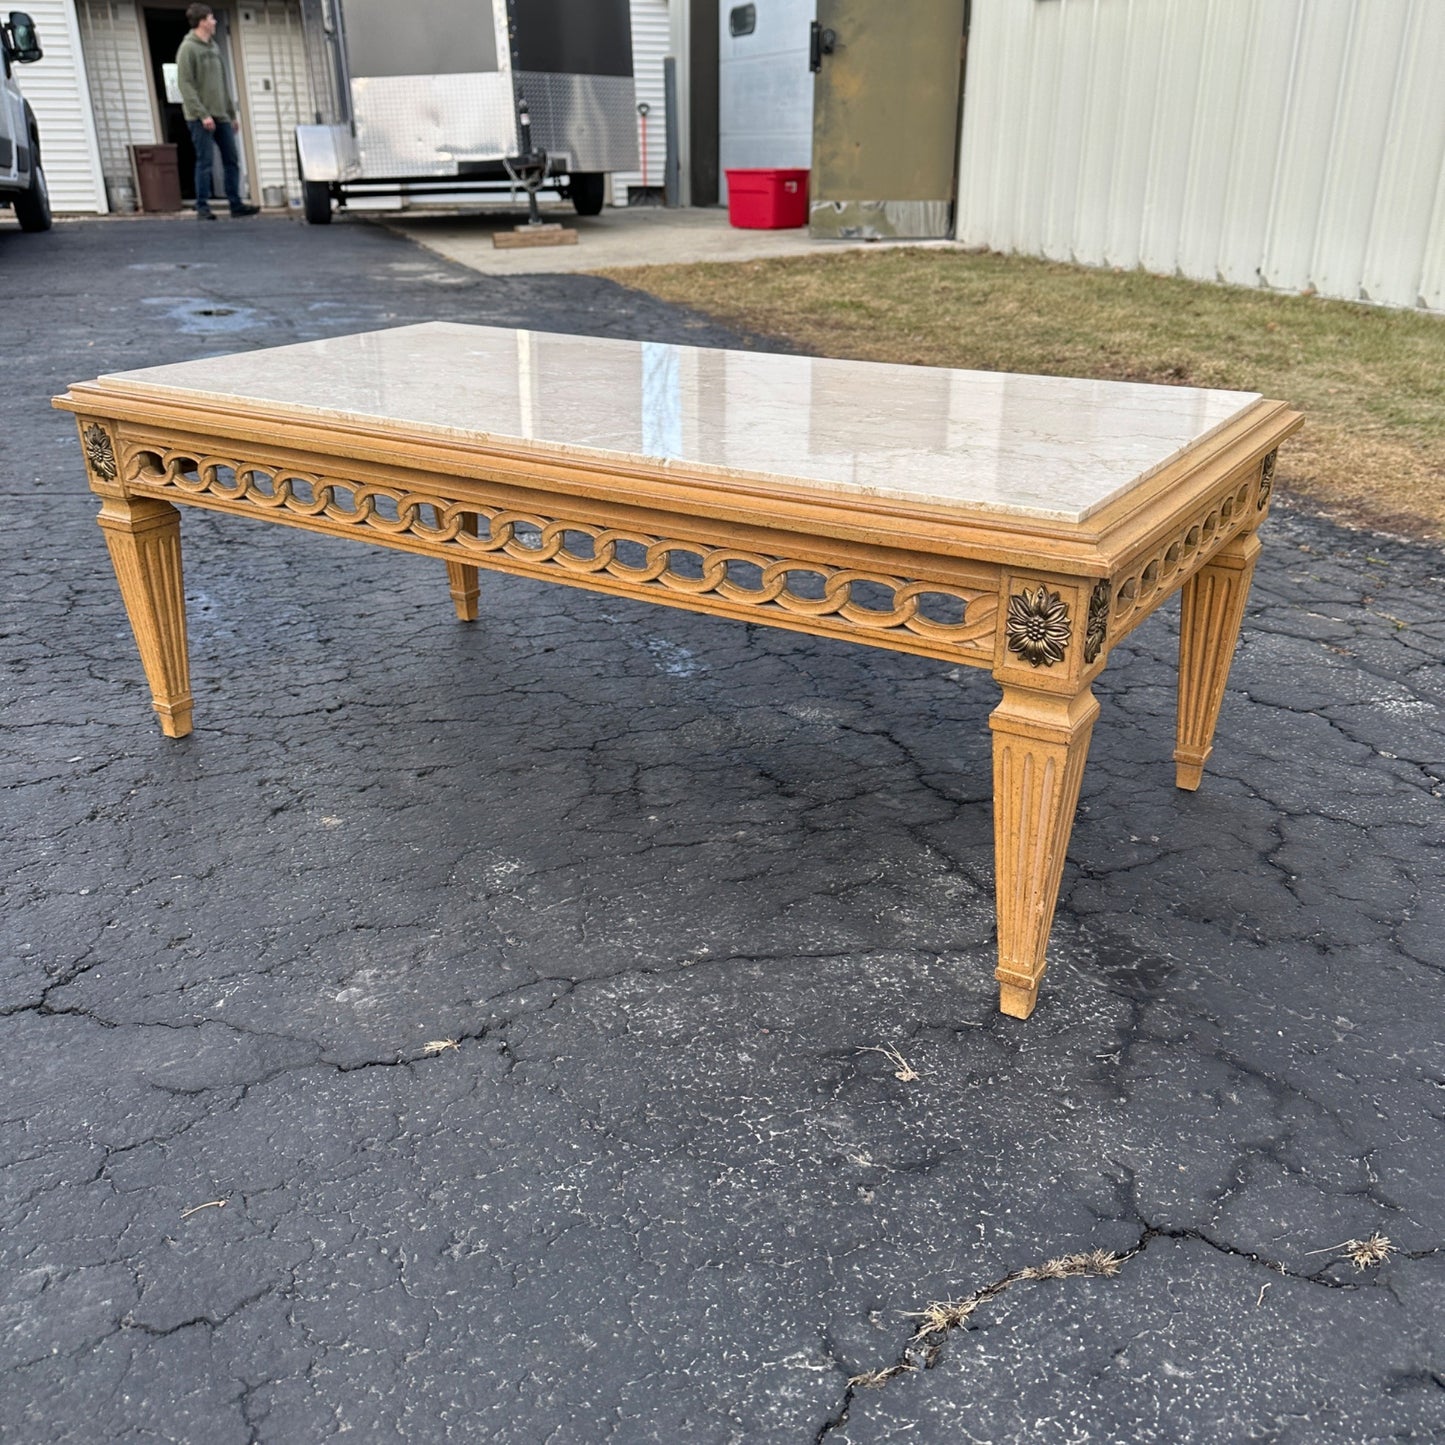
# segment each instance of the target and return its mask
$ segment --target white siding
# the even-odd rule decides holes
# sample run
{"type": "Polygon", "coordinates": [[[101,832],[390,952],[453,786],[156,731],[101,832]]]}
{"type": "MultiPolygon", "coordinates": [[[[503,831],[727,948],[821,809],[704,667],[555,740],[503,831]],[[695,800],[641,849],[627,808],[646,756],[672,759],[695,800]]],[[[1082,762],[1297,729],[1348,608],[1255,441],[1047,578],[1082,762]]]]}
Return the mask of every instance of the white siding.
{"type": "Polygon", "coordinates": [[[975,0],[961,145],[957,236],[962,242],[1044,256],[1375,301],[1445,308],[1445,116],[1440,77],[1445,55],[1445,0],[975,0]]]}
{"type": "MultiPolygon", "coordinates": [[[[668,0],[631,0],[631,26],[636,100],[649,104],[650,112],[646,119],[647,185],[661,188],[665,180],[666,136],[663,60],[669,53],[671,25],[668,0]]],[[[640,170],[633,172],[619,172],[613,174],[613,202],[625,206],[628,186],[645,184],[640,170]]],[[[642,148],[642,124],[638,116],[639,156],[642,148]]]]}
{"type": "Polygon", "coordinates": [[[130,145],[151,144],[158,140],[138,9],[132,0],[77,0],[76,14],[84,52],[94,123],[104,176],[113,198],[118,181],[134,187],[130,145]]]}
{"type": "Polygon", "coordinates": [[[66,0],[31,0],[23,7],[34,19],[45,57],[37,63],[18,68],[19,83],[36,116],[40,132],[43,163],[53,208],[58,212],[104,212],[107,208],[89,105],[85,90],[84,67],[73,10],[66,0]]]}
{"type": "Polygon", "coordinates": [[[311,121],[314,108],[311,100],[299,6],[296,0],[262,0],[239,8],[238,32],[244,76],[243,121],[247,128],[259,179],[251,189],[258,202],[265,186],[283,187],[291,204],[300,204],[301,186],[296,163],[294,128],[299,123],[311,121]]]}

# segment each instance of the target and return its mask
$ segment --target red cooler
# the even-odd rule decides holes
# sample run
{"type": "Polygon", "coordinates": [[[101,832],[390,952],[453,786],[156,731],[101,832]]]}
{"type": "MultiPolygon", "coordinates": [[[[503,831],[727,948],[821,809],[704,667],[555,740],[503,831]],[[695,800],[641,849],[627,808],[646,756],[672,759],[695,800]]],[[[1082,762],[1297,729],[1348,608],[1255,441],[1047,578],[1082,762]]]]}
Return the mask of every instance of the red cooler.
{"type": "Polygon", "coordinates": [[[730,169],[725,172],[728,189],[729,223],[736,228],[759,229],[784,229],[802,227],[808,223],[808,169],[730,169]]]}

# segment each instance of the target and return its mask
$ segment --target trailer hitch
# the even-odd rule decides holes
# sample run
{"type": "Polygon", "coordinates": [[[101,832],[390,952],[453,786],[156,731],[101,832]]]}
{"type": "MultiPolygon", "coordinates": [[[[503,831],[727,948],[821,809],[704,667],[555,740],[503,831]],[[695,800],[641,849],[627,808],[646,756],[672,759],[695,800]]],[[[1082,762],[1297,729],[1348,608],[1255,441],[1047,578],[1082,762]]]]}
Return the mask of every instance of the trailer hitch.
{"type": "Polygon", "coordinates": [[[536,194],[541,189],[547,178],[547,154],[545,150],[533,147],[529,106],[525,98],[519,98],[517,106],[521,146],[519,156],[504,160],[504,166],[513,182],[524,187],[527,193],[529,213],[528,226],[541,228],[543,224],[536,194]]]}
{"type": "Polygon", "coordinates": [[[519,97],[517,101],[520,153],[516,156],[504,159],[503,164],[514,185],[524,186],[528,197],[529,219],[525,224],[514,227],[510,233],[500,231],[493,233],[493,244],[497,247],[576,244],[577,232],[556,222],[543,222],[536,194],[548,181],[548,157],[545,149],[533,145],[529,107],[526,99],[519,97]]]}

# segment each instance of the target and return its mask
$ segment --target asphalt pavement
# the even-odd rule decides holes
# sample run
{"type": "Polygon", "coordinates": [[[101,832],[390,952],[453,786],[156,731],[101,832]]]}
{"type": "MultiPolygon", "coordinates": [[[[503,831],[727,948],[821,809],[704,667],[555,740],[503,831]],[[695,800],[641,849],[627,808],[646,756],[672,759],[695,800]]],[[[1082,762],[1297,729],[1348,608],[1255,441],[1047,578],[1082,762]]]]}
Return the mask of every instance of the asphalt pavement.
{"type": "Polygon", "coordinates": [[[1197,795],[1173,787],[1174,607],[1131,634],[1110,660],[1038,1012],[1023,1024],[995,1012],[987,674],[484,572],[480,622],[456,623],[439,563],[215,515],[184,516],[196,733],[170,742],[158,731],[86,486],[74,425],[48,398],[96,373],[435,318],[710,344],[764,344],[595,277],[482,276],[357,219],[322,229],[265,216],[245,223],[93,219],[36,236],[0,229],[3,750],[0,760],[0,1438],[6,1445],[447,1441],[1206,1445],[1445,1441],[1445,1057],[1440,1028],[1445,939],[1445,554],[1280,507],[1272,517],[1213,756],[1197,795]]]}

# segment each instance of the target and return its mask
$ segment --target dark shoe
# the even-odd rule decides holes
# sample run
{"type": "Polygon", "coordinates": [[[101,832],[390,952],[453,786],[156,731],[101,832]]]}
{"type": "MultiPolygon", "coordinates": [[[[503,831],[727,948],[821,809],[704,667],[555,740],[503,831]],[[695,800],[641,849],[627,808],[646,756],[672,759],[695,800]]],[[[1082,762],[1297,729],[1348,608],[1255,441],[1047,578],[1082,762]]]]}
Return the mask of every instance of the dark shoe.
{"type": "Polygon", "coordinates": [[[231,207],[231,217],[238,218],[253,216],[259,213],[260,207],[249,204],[244,204],[238,207],[231,207]]]}
{"type": "Polygon", "coordinates": [[[195,211],[197,220],[212,221],[217,220],[214,212],[205,208],[199,208],[195,211]]]}

